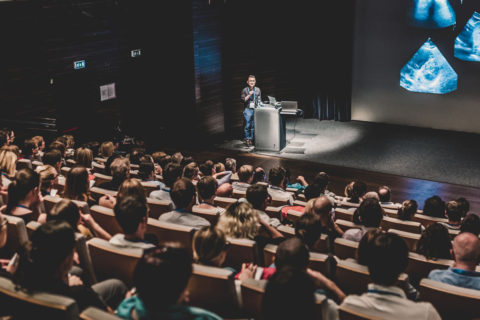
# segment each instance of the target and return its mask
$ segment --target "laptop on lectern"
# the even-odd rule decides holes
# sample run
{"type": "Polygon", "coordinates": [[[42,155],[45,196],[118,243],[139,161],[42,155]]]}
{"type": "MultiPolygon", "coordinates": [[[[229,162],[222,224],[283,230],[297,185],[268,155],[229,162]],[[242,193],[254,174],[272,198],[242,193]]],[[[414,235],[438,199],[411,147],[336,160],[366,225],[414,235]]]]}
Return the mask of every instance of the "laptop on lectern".
{"type": "Polygon", "coordinates": [[[267,96],[269,100],[269,104],[274,106],[276,103],[276,101],[275,97],[269,96],[267,96]]]}

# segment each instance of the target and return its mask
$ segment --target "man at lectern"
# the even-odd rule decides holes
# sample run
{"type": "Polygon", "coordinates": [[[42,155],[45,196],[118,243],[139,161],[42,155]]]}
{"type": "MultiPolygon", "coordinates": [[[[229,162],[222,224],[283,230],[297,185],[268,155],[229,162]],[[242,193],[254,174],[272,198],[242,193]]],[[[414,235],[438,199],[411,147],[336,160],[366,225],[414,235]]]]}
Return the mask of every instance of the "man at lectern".
{"type": "Polygon", "coordinates": [[[241,99],[245,106],[243,114],[245,119],[245,125],[244,129],[245,137],[245,142],[247,146],[251,146],[254,135],[254,108],[258,106],[261,101],[261,90],[257,87],[255,87],[256,79],[254,75],[249,75],[247,81],[248,86],[243,89],[241,93],[241,99]]]}

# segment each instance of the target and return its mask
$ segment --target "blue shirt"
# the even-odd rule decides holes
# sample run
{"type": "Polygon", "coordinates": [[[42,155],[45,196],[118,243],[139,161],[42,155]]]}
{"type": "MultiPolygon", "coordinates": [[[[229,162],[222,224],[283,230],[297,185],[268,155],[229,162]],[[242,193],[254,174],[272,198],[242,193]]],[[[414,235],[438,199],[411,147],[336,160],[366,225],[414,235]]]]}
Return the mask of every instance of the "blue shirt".
{"type": "Polygon", "coordinates": [[[460,287],[473,289],[480,290],[480,273],[476,272],[453,268],[451,267],[445,270],[435,270],[431,271],[428,277],[430,279],[444,283],[460,287]]]}

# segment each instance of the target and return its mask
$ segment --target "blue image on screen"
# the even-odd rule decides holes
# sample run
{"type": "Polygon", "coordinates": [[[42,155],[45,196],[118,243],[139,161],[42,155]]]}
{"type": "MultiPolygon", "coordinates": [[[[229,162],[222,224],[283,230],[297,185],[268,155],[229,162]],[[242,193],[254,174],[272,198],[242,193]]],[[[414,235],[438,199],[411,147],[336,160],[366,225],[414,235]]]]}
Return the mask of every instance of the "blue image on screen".
{"type": "Polygon", "coordinates": [[[478,12],[474,12],[474,13],[467,23],[464,28],[455,40],[454,52],[454,56],[459,59],[466,61],[480,61],[480,15],[478,12]]]}
{"type": "Polygon", "coordinates": [[[451,92],[457,89],[458,75],[450,65],[435,44],[429,38],[413,56],[401,70],[400,75],[400,86],[409,91],[425,93],[444,94],[451,92]]]}
{"type": "Polygon", "coordinates": [[[411,19],[414,26],[426,28],[443,28],[451,26],[456,23],[456,14],[448,0],[413,0],[413,5],[411,19]]]}

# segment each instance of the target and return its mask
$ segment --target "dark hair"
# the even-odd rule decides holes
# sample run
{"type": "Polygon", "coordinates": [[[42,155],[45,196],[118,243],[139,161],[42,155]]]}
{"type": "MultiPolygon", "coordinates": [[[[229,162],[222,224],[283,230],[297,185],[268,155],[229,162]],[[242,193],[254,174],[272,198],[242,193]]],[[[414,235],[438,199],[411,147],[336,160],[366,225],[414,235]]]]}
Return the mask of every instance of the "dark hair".
{"type": "Polygon", "coordinates": [[[180,164],[182,168],[191,163],[194,162],[194,158],[191,156],[184,156],[182,159],[180,164]]]}
{"type": "Polygon", "coordinates": [[[354,203],[359,203],[362,196],[364,196],[367,191],[367,187],[365,183],[361,181],[355,181],[352,186],[350,203],[351,202],[354,203]]]}
{"type": "Polygon", "coordinates": [[[0,147],[2,147],[7,144],[9,136],[9,133],[5,130],[0,130],[0,147]]]}
{"type": "Polygon", "coordinates": [[[191,253],[186,249],[167,244],[164,246],[144,250],[142,258],[137,263],[134,273],[134,284],[138,292],[139,296],[149,313],[153,313],[164,310],[169,307],[176,304],[179,297],[184,290],[192,273],[192,260],[191,253]]]}
{"type": "Polygon", "coordinates": [[[154,171],[154,165],[153,163],[148,161],[143,161],[145,162],[141,162],[139,166],[139,171],[138,173],[141,180],[147,180],[151,175],[154,171]]]}
{"type": "Polygon", "coordinates": [[[454,222],[460,222],[462,218],[463,214],[463,208],[461,208],[460,203],[454,200],[447,202],[446,208],[446,212],[448,216],[448,220],[454,222]]]}
{"type": "Polygon", "coordinates": [[[319,197],[320,195],[325,189],[316,184],[312,184],[307,186],[304,191],[304,194],[307,201],[311,199],[319,197]]]}
{"type": "Polygon", "coordinates": [[[180,165],[176,163],[171,162],[166,165],[166,166],[163,170],[162,176],[165,183],[167,187],[171,188],[175,182],[176,181],[181,177],[182,173],[182,169],[180,165]]]}
{"type": "Polygon", "coordinates": [[[214,177],[210,176],[205,176],[200,179],[197,183],[197,188],[199,197],[204,200],[209,199],[216,194],[216,191],[218,187],[218,183],[216,179],[214,177]]]}
{"type": "Polygon", "coordinates": [[[136,148],[132,149],[129,155],[129,159],[130,163],[136,164],[138,165],[140,164],[140,160],[144,155],[144,150],[141,148],[136,148]]]}
{"type": "Polygon", "coordinates": [[[266,199],[270,196],[268,192],[267,186],[260,184],[254,184],[250,186],[249,186],[246,191],[246,198],[248,202],[252,204],[253,208],[257,209],[261,209],[266,199]]]}
{"type": "Polygon", "coordinates": [[[183,209],[187,207],[195,196],[195,187],[189,179],[185,178],[181,178],[175,182],[170,192],[171,198],[177,209],[183,209]]]}
{"type": "Polygon", "coordinates": [[[264,182],[265,180],[266,175],[264,169],[260,167],[256,167],[254,171],[253,179],[252,184],[254,184],[258,182],[264,182]]]}
{"type": "Polygon", "coordinates": [[[313,184],[319,187],[322,193],[325,190],[329,182],[329,177],[327,173],[323,172],[320,172],[315,176],[313,184]]]}
{"type": "Polygon", "coordinates": [[[371,247],[373,244],[373,239],[380,234],[385,233],[383,230],[379,229],[374,229],[367,231],[363,236],[359,242],[357,251],[356,256],[357,254],[357,262],[362,265],[367,265],[367,262],[370,258],[371,251],[371,247]]]}
{"type": "Polygon", "coordinates": [[[366,263],[368,267],[372,281],[377,284],[388,286],[394,285],[401,273],[405,271],[408,263],[408,248],[404,240],[396,234],[390,233],[381,233],[376,235],[375,235],[371,241],[371,245],[367,245],[367,259],[366,263]]]}
{"type": "Polygon", "coordinates": [[[439,196],[435,195],[425,200],[424,206],[423,209],[423,214],[429,216],[441,218],[445,218],[445,204],[439,196]]]}
{"type": "Polygon", "coordinates": [[[382,219],[384,214],[383,210],[380,205],[378,200],[374,198],[369,198],[364,200],[363,200],[358,209],[358,214],[360,218],[361,223],[366,227],[373,227],[378,228],[382,219]]]}
{"type": "Polygon", "coordinates": [[[42,160],[43,164],[48,165],[50,165],[54,167],[62,160],[62,156],[61,152],[57,149],[53,149],[43,154],[42,160]]]}
{"type": "Polygon", "coordinates": [[[214,164],[213,161],[209,160],[208,160],[203,163],[199,165],[199,169],[201,173],[205,176],[211,176],[212,174],[212,169],[214,168],[214,164]]]}
{"type": "Polygon", "coordinates": [[[80,217],[79,210],[78,206],[72,201],[68,199],[63,199],[54,205],[47,216],[47,221],[65,221],[70,225],[73,230],[77,231],[77,225],[79,221],[80,217]]]}
{"type": "Polygon", "coordinates": [[[14,178],[8,187],[8,199],[7,206],[5,210],[5,214],[11,214],[11,211],[18,205],[20,201],[24,199],[30,191],[39,186],[39,174],[32,170],[33,169],[25,168],[20,170],[16,173],[14,178]]]}
{"type": "Polygon", "coordinates": [[[282,182],[286,176],[286,171],[284,168],[280,167],[275,167],[277,168],[272,168],[269,172],[269,180],[272,185],[276,186],[280,186],[282,182]]]}
{"type": "Polygon", "coordinates": [[[279,244],[275,254],[275,265],[278,270],[284,267],[284,266],[288,266],[296,268],[300,270],[306,270],[309,260],[309,253],[308,249],[304,243],[299,238],[293,237],[283,241],[279,244]]]}
{"type": "Polygon", "coordinates": [[[402,205],[398,210],[398,219],[407,221],[411,220],[412,216],[417,212],[418,206],[417,202],[414,200],[407,200],[402,203],[402,205]]]}
{"type": "Polygon", "coordinates": [[[298,319],[300,314],[302,319],[318,319],[320,315],[316,312],[315,299],[315,287],[312,279],[303,271],[293,268],[286,267],[280,270],[277,270],[270,280],[268,281],[262,301],[262,318],[266,320],[291,319],[298,319]]]}
{"type": "Polygon", "coordinates": [[[391,189],[387,186],[382,186],[378,188],[377,193],[379,197],[381,203],[382,202],[389,202],[391,197],[391,189]],[[383,193],[382,190],[385,190],[383,193]]]}
{"type": "Polygon", "coordinates": [[[143,219],[147,217],[147,208],[145,202],[138,197],[132,196],[128,196],[118,200],[114,208],[114,211],[116,219],[125,234],[134,234],[137,230],[139,225],[143,219]]]}
{"type": "Polygon", "coordinates": [[[111,171],[110,167],[112,163],[115,159],[123,157],[122,156],[122,155],[118,153],[114,153],[109,157],[108,157],[107,161],[104,163],[105,167],[105,172],[110,173],[111,173],[111,171]]]}
{"type": "Polygon", "coordinates": [[[446,227],[439,223],[433,223],[424,230],[420,239],[417,244],[416,252],[423,255],[429,259],[452,259],[450,249],[452,249],[452,246],[448,230],[446,227]]]}
{"type": "Polygon", "coordinates": [[[37,146],[36,142],[32,139],[28,139],[24,141],[24,147],[22,150],[22,154],[24,157],[25,158],[29,159],[32,157],[33,153],[33,148],[34,150],[37,146]]]}
{"type": "Polygon", "coordinates": [[[73,251],[75,244],[75,239],[74,232],[70,225],[64,221],[49,221],[35,229],[31,237],[31,242],[27,242],[21,251],[18,269],[14,276],[14,281],[26,290],[43,289],[47,289],[51,284],[56,272],[61,264],[73,251]]]}
{"type": "Polygon", "coordinates": [[[158,160],[158,164],[165,170],[168,164],[172,163],[172,157],[169,155],[165,155],[158,160]]]}
{"type": "Polygon", "coordinates": [[[315,247],[314,246],[320,237],[322,232],[322,226],[320,216],[316,215],[318,214],[305,213],[296,221],[295,226],[295,235],[299,238],[303,240],[310,250],[315,247]]]}
{"type": "Polygon", "coordinates": [[[470,210],[470,205],[468,201],[468,200],[463,197],[459,197],[461,198],[456,199],[456,203],[457,202],[462,213],[462,217],[465,217],[468,213],[470,210]]]}
{"type": "Polygon", "coordinates": [[[461,233],[465,232],[469,232],[477,236],[480,234],[480,217],[475,214],[471,213],[472,214],[469,214],[464,218],[462,222],[460,231],[461,233]]]}
{"type": "Polygon", "coordinates": [[[78,166],[80,167],[75,167],[70,170],[67,174],[65,185],[65,189],[62,197],[74,200],[87,201],[89,187],[88,172],[86,168],[78,166]]]}
{"type": "Polygon", "coordinates": [[[60,151],[62,158],[65,154],[65,144],[57,140],[55,141],[53,141],[49,146],[49,151],[55,149],[59,151],[60,151]]]}

